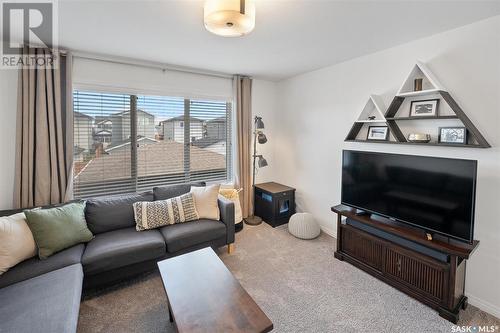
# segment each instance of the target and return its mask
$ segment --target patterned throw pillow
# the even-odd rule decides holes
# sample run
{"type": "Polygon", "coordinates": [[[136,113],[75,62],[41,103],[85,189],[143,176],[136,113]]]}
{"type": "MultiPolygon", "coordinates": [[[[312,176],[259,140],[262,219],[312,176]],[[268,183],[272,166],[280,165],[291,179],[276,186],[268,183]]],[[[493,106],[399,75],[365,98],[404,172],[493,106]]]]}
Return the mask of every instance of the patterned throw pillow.
{"type": "Polygon", "coordinates": [[[169,199],[150,202],[137,202],[133,204],[136,224],[136,230],[140,231],[152,229],[172,224],[191,221],[199,219],[192,193],[187,193],[187,194],[169,199]]]}

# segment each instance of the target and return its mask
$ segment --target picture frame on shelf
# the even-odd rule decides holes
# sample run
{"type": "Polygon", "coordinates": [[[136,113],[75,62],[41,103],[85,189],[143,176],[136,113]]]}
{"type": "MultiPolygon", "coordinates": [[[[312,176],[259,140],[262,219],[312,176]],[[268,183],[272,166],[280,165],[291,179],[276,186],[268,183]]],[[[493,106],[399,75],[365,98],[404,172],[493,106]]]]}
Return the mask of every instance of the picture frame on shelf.
{"type": "Polygon", "coordinates": [[[439,131],[438,140],[439,143],[454,144],[467,144],[467,127],[439,127],[439,131]]]}
{"type": "Polygon", "coordinates": [[[427,100],[421,100],[411,101],[409,117],[415,118],[422,117],[438,117],[438,111],[439,99],[429,99],[427,100]]]}
{"type": "Polygon", "coordinates": [[[368,131],[367,137],[366,141],[387,141],[389,137],[389,130],[388,126],[369,126],[368,131]]]}

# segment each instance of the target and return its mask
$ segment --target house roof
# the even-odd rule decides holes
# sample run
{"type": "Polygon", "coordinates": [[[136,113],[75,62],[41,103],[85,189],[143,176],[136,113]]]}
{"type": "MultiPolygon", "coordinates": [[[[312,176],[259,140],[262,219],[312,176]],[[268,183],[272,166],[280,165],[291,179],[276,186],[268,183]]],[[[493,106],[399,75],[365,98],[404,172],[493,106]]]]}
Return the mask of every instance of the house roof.
{"type": "Polygon", "coordinates": [[[74,117],[77,118],[77,117],[82,118],[86,118],[92,120],[95,118],[93,117],[88,115],[80,112],[74,111],[74,117]]]}
{"type": "Polygon", "coordinates": [[[106,130],[100,130],[102,131],[98,131],[93,135],[98,136],[112,136],[112,133],[110,131],[106,130]]]}
{"type": "MultiPolygon", "coordinates": [[[[117,113],[112,114],[111,116],[120,116],[130,113],[130,110],[124,110],[126,111],[122,111],[117,113]]],[[[152,117],[154,117],[154,115],[150,113],[140,109],[137,109],[137,113],[141,112],[142,113],[149,115],[152,117]]]]}
{"type": "Polygon", "coordinates": [[[225,140],[220,138],[204,137],[206,138],[198,139],[192,142],[192,145],[196,147],[203,148],[207,148],[205,147],[211,146],[220,142],[224,144],[225,140]]]}
{"type": "MultiPolygon", "coordinates": [[[[138,177],[158,175],[178,174],[184,172],[184,144],[176,142],[159,142],[155,144],[145,145],[138,147],[138,177]],[[148,161],[146,164],[142,161],[148,161]]],[[[89,182],[104,180],[131,178],[131,158],[130,154],[122,154],[116,153],[95,158],[74,178],[78,181],[89,182]]],[[[226,166],[225,156],[217,153],[196,147],[191,147],[190,162],[191,171],[205,171],[217,169],[224,169],[226,166]]]]}
{"type": "Polygon", "coordinates": [[[227,121],[227,117],[225,116],[220,116],[222,117],[218,117],[207,121],[207,123],[226,123],[227,121]]]}
{"type": "MultiPolygon", "coordinates": [[[[179,116],[167,119],[160,122],[161,123],[175,121],[184,121],[184,116],[182,115],[183,116],[179,116]]],[[[189,117],[190,121],[197,121],[202,122],[204,121],[200,119],[195,117],[189,117]]]]}
{"type": "MultiPolygon", "coordinates": [[[[128,139],[110,144],[105,151],[108,152],[112,151],[112,150],[126,146],[131,144],[131,138],[128,138],[128,139]]],[[[156,143],[158,142],[154,139],[146,137],[138,137],[137,140],[138,143],[140,143],[144,141],[149,141],[152,143],[156,143]]]]}

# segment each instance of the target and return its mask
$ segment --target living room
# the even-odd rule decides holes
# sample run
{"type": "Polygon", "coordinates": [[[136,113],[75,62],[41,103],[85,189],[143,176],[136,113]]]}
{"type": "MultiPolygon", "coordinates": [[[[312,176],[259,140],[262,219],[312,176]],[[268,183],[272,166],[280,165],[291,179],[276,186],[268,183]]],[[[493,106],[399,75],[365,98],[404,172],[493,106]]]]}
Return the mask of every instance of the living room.
{"type": "Polygon", "coordinates": [[[47,0],[28,2],[1,0],[2,42],[0,69],[0,128],[3,161],[0,172],[0,332],[271,332],[500,332],[500,223],[500,149],[500,1],[348,1],[264,0],[121,1],[47,0]]]}

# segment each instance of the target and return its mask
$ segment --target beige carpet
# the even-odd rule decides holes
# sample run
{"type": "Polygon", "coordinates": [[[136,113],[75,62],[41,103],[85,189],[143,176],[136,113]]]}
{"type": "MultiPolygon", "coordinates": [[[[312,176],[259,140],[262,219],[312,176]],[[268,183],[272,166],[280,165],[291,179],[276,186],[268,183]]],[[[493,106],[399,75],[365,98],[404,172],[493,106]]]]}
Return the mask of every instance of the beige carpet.
{"type": "MultiPolygon", "coordinates": [[[[348,264],[334,259],[335,239],[324,234],[312,241],[299,240],[288,234],[286,226],[273,229],[266,224],[255,227],[245,226],[244,230],[237,234],[236,251],[229,256],[224,248],[219,251],[222,260],[274,323],[274,332],[441,332],[450,333],[453,324],[441,318],[435,311],[348,264]]],[[[120,285],[84,300],[81,305],[78,332],[173,332],[173,327],[168,321],[166,301],[159,274],[153,273],[120,285]]],[[[467,310],[462,312],[459,325],[487,325],[500,326],[500,320],[470,305],[467,310]]]]}

